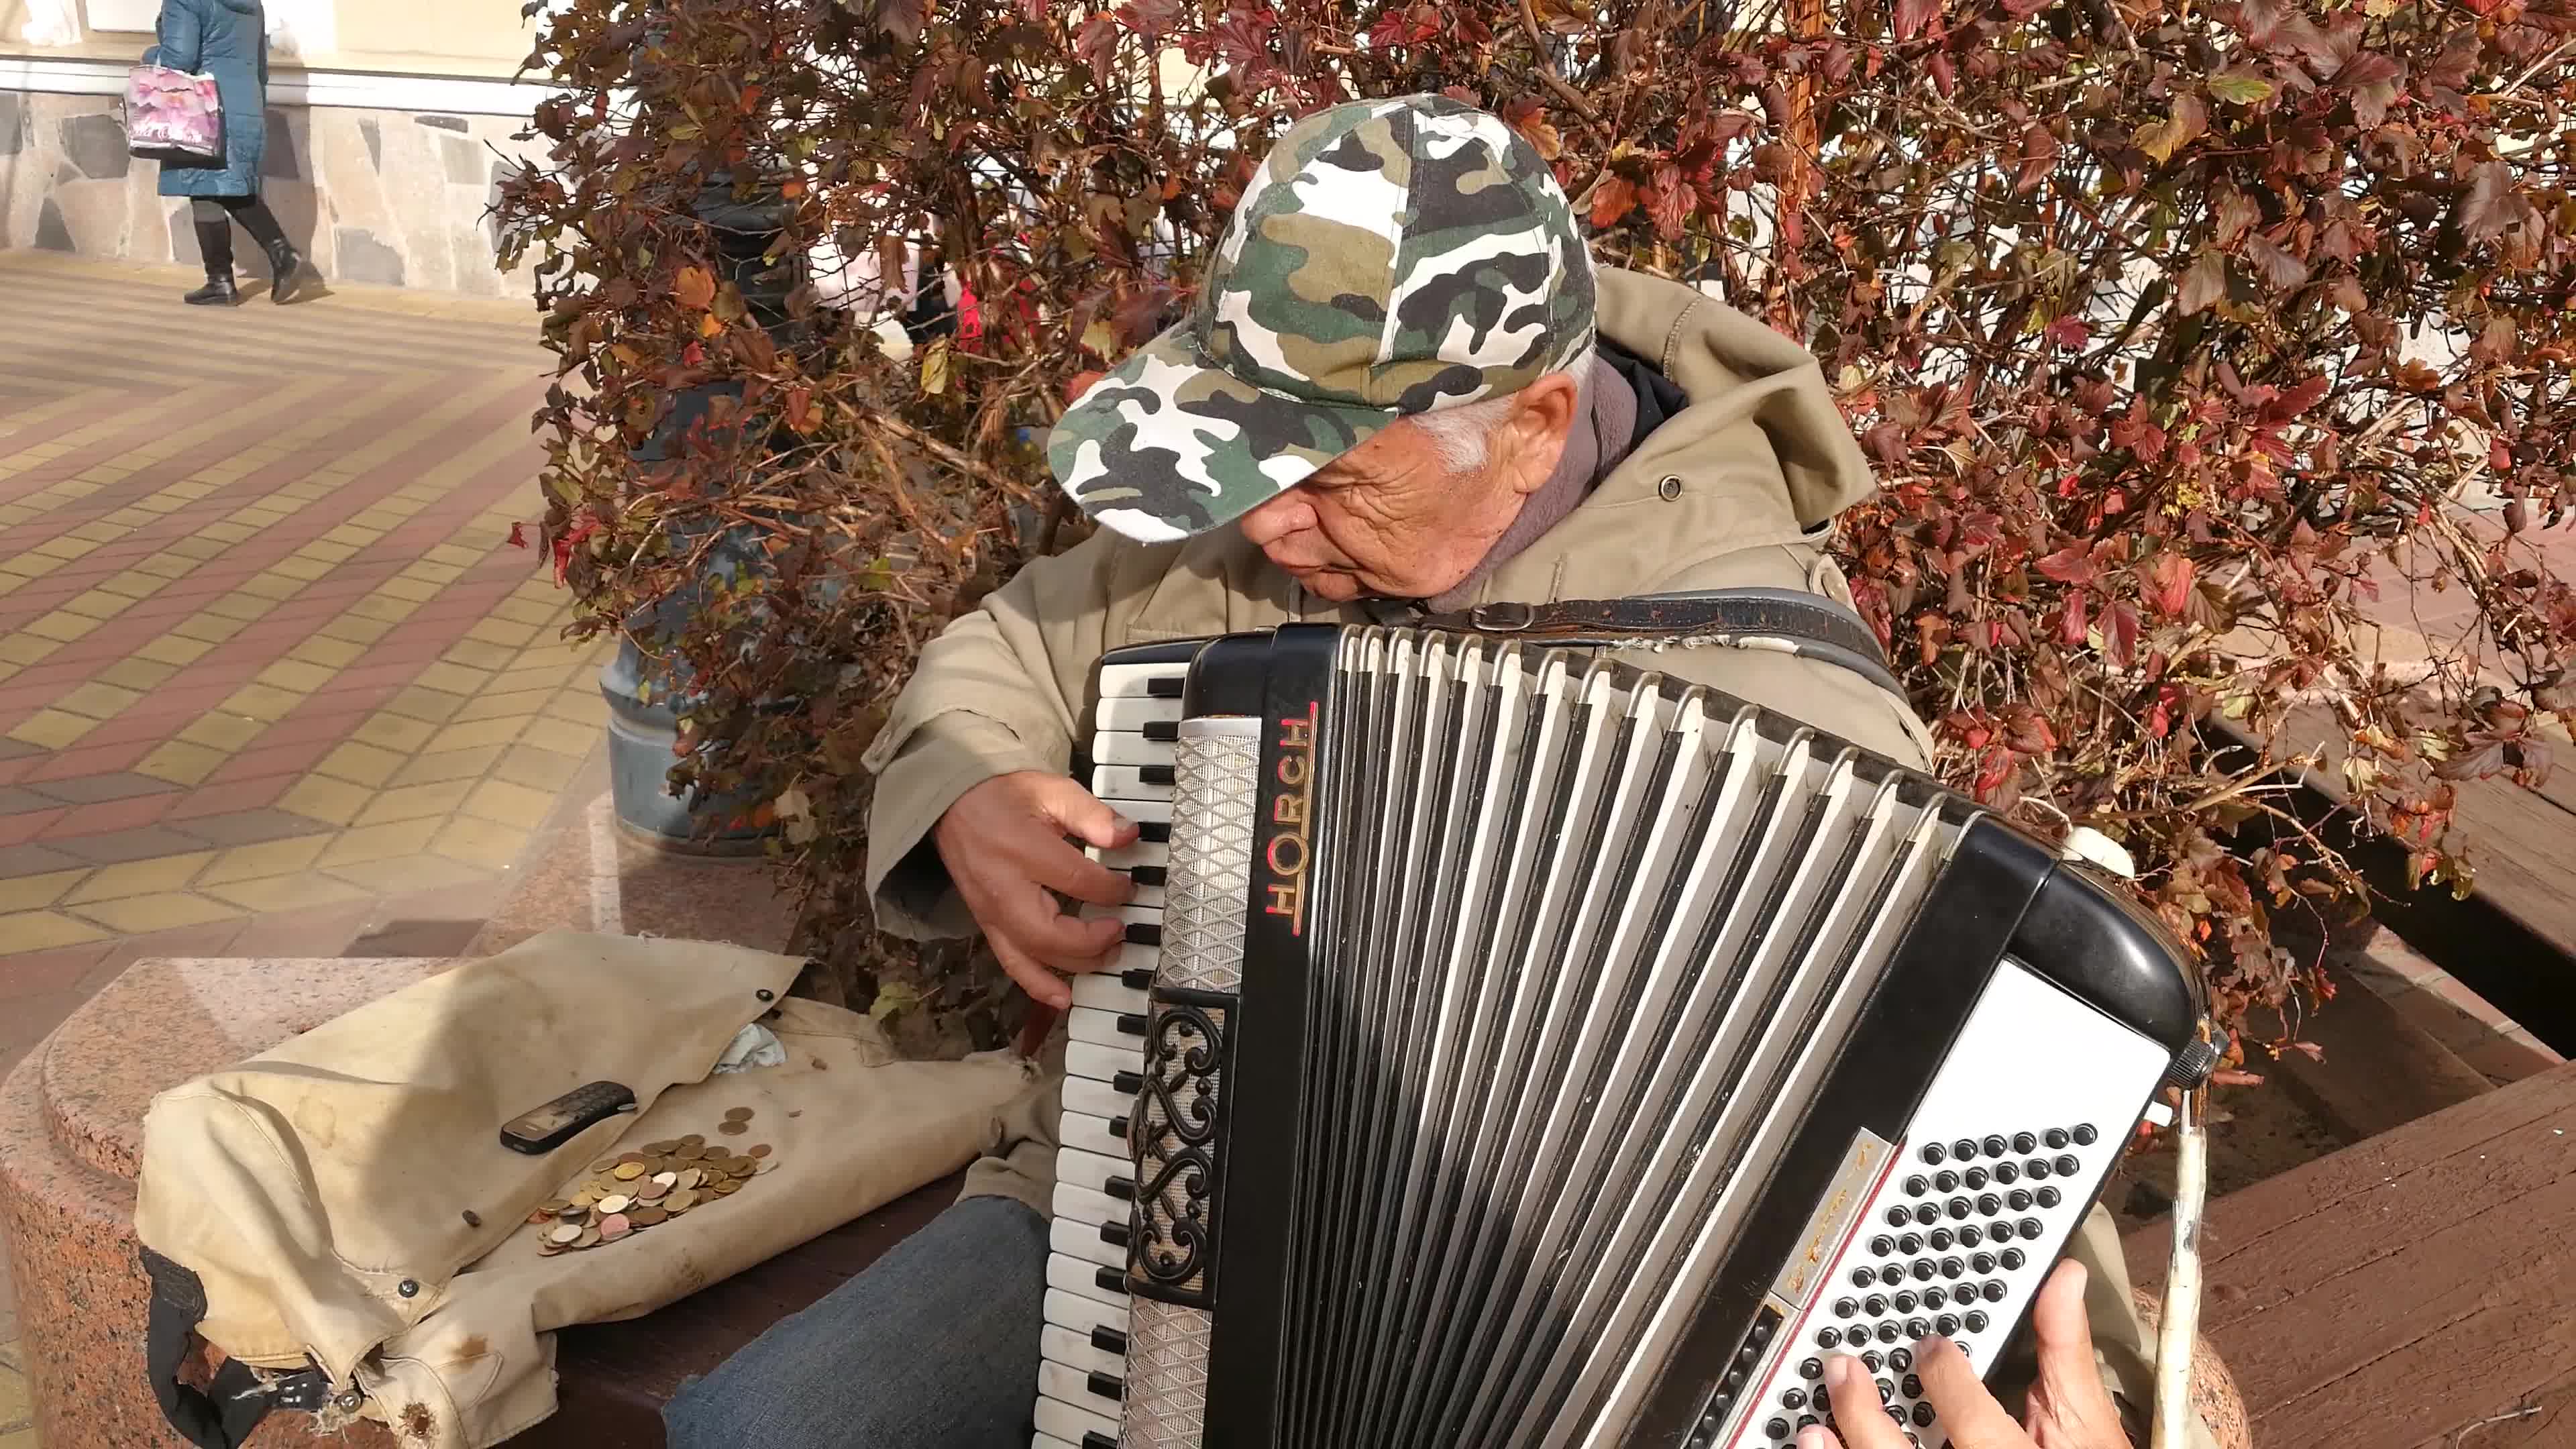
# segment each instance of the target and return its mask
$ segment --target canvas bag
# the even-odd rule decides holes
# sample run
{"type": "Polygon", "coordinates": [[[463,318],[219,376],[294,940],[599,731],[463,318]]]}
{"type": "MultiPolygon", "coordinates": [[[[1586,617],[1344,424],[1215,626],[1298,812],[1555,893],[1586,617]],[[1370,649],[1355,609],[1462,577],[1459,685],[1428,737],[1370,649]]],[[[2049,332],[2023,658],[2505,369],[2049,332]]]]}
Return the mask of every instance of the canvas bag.
{"type": "Polygon", "coordinates": [[[186,160],[220,160],[223,154],[223,120],[217,83],[212,75],[186,72],[147,63],[130,69],[123,96],[123,116],[131,153],[139,157],[186,160]]]}
{"type": "Polygon", "coordinates": [[[135,1227],[154,1281],[151,1378],[174,1425],[199,1445],[237,1445],[271,1404],[378,1419],[421,1449],[485,1449],[554,1411],[553,1329],[639,1316],[828,1230],[967,1163],[1044,1089],[1035,1066],[1008,1052],[943,1063],[899,1060],[867,1016],[783,995],[803,962],[728,945],[555,932],[441,974],[348,1013],[251,1060],[161,1093],[146,1115],[135,1227]],[[593,1164],[629,1146],[692,1134],[741,1150],[766,1142],[779,1165],[725,1197],[615,1243],[542,1257],[530,1212],[591,1175],[593,1164]],[[632,1088],[639,1107],[594,1125],[541,1158],[502,1147],[500,1124],[573,1088],[603,1078],[632,1088]],[[755,1020],[777,1036],[784,1063],[713,1074],[736,1033],[755,1020]],[[205,1391],[177,1381],[190,1328],[231,1359],[205,1391]],[[247,1364],[281,1373],[292,1392],[265,1394],[247,1364]],[[752,1108],[748,1133],[719,1135],[725,1112],[752,1108]]]}

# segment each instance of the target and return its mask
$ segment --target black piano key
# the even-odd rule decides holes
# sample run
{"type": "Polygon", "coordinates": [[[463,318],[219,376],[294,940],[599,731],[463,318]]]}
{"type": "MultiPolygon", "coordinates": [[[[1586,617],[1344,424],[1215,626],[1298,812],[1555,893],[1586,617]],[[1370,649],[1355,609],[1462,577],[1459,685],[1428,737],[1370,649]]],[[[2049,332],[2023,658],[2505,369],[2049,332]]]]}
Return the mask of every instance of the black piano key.
{"type": "Polygon", "coordinates": [[[1119,1378],[1097,1371],[1092,1371],[1087,1374],[1086,1385],[1090,1392],[1098,1396],[1115,1400],[1123,1399],[1123,1383],[1119,1378]]]}
{"type": "Polygon", "coordinates": [[[1145,991],[1150,989],[1153,983],[1154,968],[1133,968],[1119,973],[1123,985],[1138,991],[1145,991]]]}
{"type": "Polygon", "coordinates": [[[1127,1292],[1124,1274],[1121,1270],[1104,1266],[1096,1269],[1095,1282],[1102,1289],[1123,1294],[1127,1292]]]}
{"type": "Polygon", "coordinates": [[[1142,734],[1146,740],[1159,742],[1176,742],[1178,737],[1178,721],[1148,721],[1142,725],[1142,734]]]}
{"type": "Polygon", "coordinates": [[[1107,1353],[1122,1356],[1127,1352],[1128,1342],[1124,1332],[1105,1326],[1098,1326],[1091,1330],[1090,1339],[1093,1346],[1107,1353]]]}
{"type": "Polygon", "coordinates": [[[1123,1114],[1110,1120],[1110,1130],[1113,1135],[1123,1139],[1128,1136],[1129,1128],[1129,1118],[1123,1114]]]}
{"type": "Polygon", "coordinates": [[[1126,924],[1123,939],[1130,944],[1158,946],[1162,943],[1162,930],[1159,924],[1138,922],[1126,924]]]}
{"type": "Polygon", "coordinates": [[[1123,1249],[1129,1244],[1129,1225],[1124,1220],[1100,1224],[1099,1235],[1104,1243],[1110,1246],[1123,1249]]]}
{"type": "Polygon", "coordinates": [[[1146,1036],[1149,1025],[1146,1015],[1137,1013],[1122,1013],[1117,1017],[1116,1028],[1121,1034],[1139,1037],[1146,1036]]]}
{"type": "Polygon", "coordinates": [[[1170,765],[1146,765],[1139,767],[1139,778],[1143,784],[1168,786],[1175,784],[1175,767],[1170,765]]]}
{"type": "Polygon", "coordinates": [[[1168,821],[1139,821],[1139,841],[1149,843],[1168,843],[1170,838],[1170,826],[1168,821]]]}
{"type": "MultiPolygon", "coordinates": [[[[1120,1449],[1117,1440],[1096,1431],[1086,1431],[1082,1440],[1081,1449],[1120,1449]]],[[[1162,681],[1157,680],[1152,682],[1159,685],[1162,681]]]]}
{"type": "Polygon", "coordinates": [[[1142,1075],[1132,1071],[1119,1071],[1112,1078],[1113,1089],[1123,1095],[1134,1095],[1142,1090],[1142,1075]]]}
{"type": "Polygon", "coordinates": [[[1123,1176],[1111,1176],[1104,1180],[1104,1190],[1108,1196],[1124,1201],[1134,1201],[1136,1186],[1133,1179],[1123,1176]]]}
{"type": "Polygon", "coordinates": [[[1166,884],[1167,868],[1160,866],[1147,866],[1140,865],[1131,868],[1128,872],[1134,885],[1160,887],[1166,884]]]}
{"type": "Polygon", "coordinates": [[[1182,698],[1186,677],[1185,673],[1151,678],[1146,681],[1148,698],[1182,698]]]}

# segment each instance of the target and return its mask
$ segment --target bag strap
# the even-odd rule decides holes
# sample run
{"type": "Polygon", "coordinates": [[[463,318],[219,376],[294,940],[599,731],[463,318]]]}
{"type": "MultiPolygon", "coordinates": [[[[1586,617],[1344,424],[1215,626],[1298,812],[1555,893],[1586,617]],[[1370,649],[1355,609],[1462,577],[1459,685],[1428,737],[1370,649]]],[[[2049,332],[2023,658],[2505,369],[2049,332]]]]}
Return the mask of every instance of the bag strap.
{"type": "Polygon", "coordinates": [[[169,1424],[198,1449],[238,1449],[273,1407],[318,1411],[329,1398],[327,1377],[312,1367],[268,1381],[239,1359],[225,1360],[202,1391],[179,1377],[207,1307],[202,1280],[192,1270],[145,1247],[139,1255],[152,1287],[146,1330],[147,1373],[155,1397],[169,1424]]]}
{"type": "Polygon", "coordinates": [[[1826,596],[1793,589],[1766,587],[1740,587],[1603,600],[1565,600],[1542,604],[1494,603],[1413,621],[1417,627],[1508,636],[1561,647],[1716,646],[1783,652],[1845,669],[1903,701],[1907,695],[1888,665],[1873,631],[1855,611],[1826,596]]]}

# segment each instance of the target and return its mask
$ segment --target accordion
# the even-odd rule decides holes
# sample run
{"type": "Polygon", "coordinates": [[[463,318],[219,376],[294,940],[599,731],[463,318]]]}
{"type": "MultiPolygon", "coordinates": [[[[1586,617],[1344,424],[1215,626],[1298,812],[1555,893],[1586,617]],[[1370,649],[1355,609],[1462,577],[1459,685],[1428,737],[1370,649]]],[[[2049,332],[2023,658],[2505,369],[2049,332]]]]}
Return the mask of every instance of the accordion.
{"type": "Polygon", "coordinates": [[[2178,948],[2114,889],[1931,781],[1801,723],[1609,658],[1477,635],[1396,628],[1297,627],[1116,652],[1102,664],[1089,783],[1147,833],[1105,861],[1137,882],[1120,969],[1076,979],[1033,1449],[1776,1446],[1832,1415],[1820,1379],[1824,1352],[1851,1352],[1874,1377],[1881,1408],[1916,1444],[1947,1442],[1910,1366],[1915,1341],[1943,1333],[1988,1372],[2162,1084],[2188,1081],[2204,1003],[2178,948]]]}

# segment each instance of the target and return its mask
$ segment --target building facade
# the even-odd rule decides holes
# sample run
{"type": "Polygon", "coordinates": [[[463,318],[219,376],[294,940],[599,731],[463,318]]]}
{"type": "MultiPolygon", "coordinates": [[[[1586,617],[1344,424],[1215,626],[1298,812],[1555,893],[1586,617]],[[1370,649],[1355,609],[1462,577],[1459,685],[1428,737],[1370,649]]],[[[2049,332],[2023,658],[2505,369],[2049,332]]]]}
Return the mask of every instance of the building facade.
{"type": "MultiPolygon", "coordinates": [[[[262,195],[326,279],[483,296],[518,294],[524,288],[497,268],[490,210],[502,178],[536,149],[513,139],[544,92],[541,83],[512,79],[537,33],[514,0],[266,0],[272,64],[262,195]]],[[[0,0],[0,247],[30,247],[135,261],[195,263],[199,259],[185,201],[156,195],[156,163],[129,157],[117,111],[126,73],[152,42],[158,0],[0,0]]]]}

